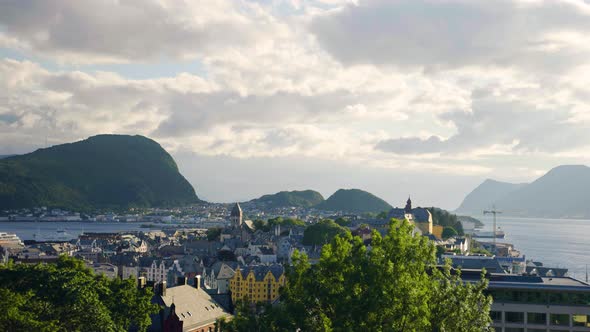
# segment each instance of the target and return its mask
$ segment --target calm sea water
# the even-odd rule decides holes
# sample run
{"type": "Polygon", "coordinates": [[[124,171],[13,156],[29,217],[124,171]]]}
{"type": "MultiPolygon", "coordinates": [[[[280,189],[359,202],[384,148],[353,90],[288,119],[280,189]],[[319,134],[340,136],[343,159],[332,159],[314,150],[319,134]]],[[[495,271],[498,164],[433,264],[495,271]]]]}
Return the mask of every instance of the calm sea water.
{"type": "Polygon", "coordinates": [[[36,233],[43,235],[50,235],[55,234],[58,229],[63,229],[73,238],[77,238],[82,232],[109,232],[132,231],[144,231],[157,230],[160,228],[141,228],[139,223],[104,223],[82,222],[0,222],[0,232],[16,233],[22,240],[33,240],[36,233]]]}
{"type": "MultiPolygon", "coordinates": [[[[570,276],[583,280],[585,279],[586,266],[590,266],[590,220],[537,219],[533,218],[515,218],[498,216],[497,225],[507,233],[505,239],[498,239],[499,242],[511,243],[524,255],[529,259],[543,262],[545,266],[568,268],[570,276]]],[[[473,216],[485,223],[484,230],[493,230],[493,221],[492,217],[473,216]]]]}
{"type": "MultiPolygon", "coordinates": [[[[531,218],[513,218],[500,216],[497,221],[498,226],[506,232],[506,238],[498,241],[511,243],[523,254],[528,258],[541,261],[547,266],[568,268],[571,276],[581,279],[585,278],[586,265],[590,266],[590,220],[535,219],[531,218]]],[[[46,222],[42,223],[22,222],[0,222],[0,232],[16,233],[23,240],[33,239],[33,235],[39,231],[42,234],[52,234],[58,229],[65,229],[72,237],[76,237],[83,232],[108,232],[150,230],[154,229],[141,228],[139,223],[94,223],[72,222],[46,222]]],[[[492,217],[473,216],[485,223],[484,230],[492,230],[492,217]]]]}

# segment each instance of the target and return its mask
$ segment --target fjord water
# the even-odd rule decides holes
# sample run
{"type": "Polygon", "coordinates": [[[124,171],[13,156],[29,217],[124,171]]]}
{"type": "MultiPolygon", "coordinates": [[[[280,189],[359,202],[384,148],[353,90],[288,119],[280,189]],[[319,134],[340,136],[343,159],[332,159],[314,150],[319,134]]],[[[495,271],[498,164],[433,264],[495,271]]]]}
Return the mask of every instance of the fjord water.
{"type": "MultiPolygon", "coordinates": [[[[506,232],[506,239],[498,239],[498,242],[512,243],[514,247],[529,259],[543,262],[545,266],[569,268],[569,275],[581,279],[585,279],[586,264],[590,266],[590,220],[554,219],[522,218],[514,218],[499,215],[497,225],[506,232]]],[[[139,223],[97,223],[75,222],[0,222],[0,232],[16,233],[22,240],[30,240],[34,239],[33,235],[38,232],[43,235],[53,234],[59,229],[65,229],[70,236],[75,237],[84,232],[150,231],[155,229],[141,228],[139,223]]],[[[484,230],[492,231],[492,217],[474,216],[485,223],[484,230]]]]}
{"type": "MultiPolygon", "coordinates": [[[[581,280],[585,279],[586,264],[590,267],[590,220],[557,219],[521,218],[507,217],[499,215],[497,219],[497,226],[506,232],[506,237],[496,241],[506,243],[512,243],[517,251],[518,250],[529,259],[543,262],[546,267],[561,267],[569,269],[569,275],[581,280]]],[[[485,224],[484,230],[493,230],[493,221],[492,217],[484,217],[480,216],[473,216],[479,219],[485,224]]],[[[484,240],[491,241],[491,239],[484,240]]]]}
{"type": "Polygon", "coordinates": [[[84,232],[106,233],[111,232],[134,231],[144,231],[157,230],[160,228],[142,228],[140,223],[118,223],[114,222],[110,223],[84,222],[0,222],[0,232],[16,233],[22,240],[34,240],[34,235],[39,234],[43,236],[48,236],[55,235],[57,230],[65,230],[70,237],[76,238],[84,232]]]}

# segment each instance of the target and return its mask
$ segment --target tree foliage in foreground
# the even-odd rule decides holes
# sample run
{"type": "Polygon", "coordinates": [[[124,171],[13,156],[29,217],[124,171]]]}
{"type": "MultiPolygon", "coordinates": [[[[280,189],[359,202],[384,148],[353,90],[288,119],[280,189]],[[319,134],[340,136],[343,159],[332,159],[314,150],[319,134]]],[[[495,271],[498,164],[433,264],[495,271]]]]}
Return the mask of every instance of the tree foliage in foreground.
{"type": "Polygon", "coordinates": [[[295,254],[293,258],[294,263],[288,274],[288,282],[281,292],[281,304],[274,307],[265,307],[256,314],[247,308],[238,311],[237,318],[225,327],[231,331],[364,331],[487,331],[491,322],[489,316],[491,298],[482,293],[487,286],[485,279],[475,284],[463,283],[459,275],[452,272],[448,262],[443,268],[436,268],[435,248],[425,237],[412,235],[412,226],[406,222],[392,221],[389,233],[383,238],[375,231],[370,250],[365,246],[360,238],[347,233],[336,237],[323,248],[320,262],[312,267],[305,255],[295,254]]]}
{"type": "Polygon", "coordinates": [[[134,279],[121,280],[117,278],[113,280],[108,279],[102,275],[96,275],[79,260],[62,256],[56,264],[8,264],[0,265],[0,312],[8,314],[0,315],[0,330],[5,331],[126,331],[133,327],[140,331],[146,331],[151,323],[150,314],[157,312],[159,308],[151,303],[152,293],[150,289],[138,289],[134,279]]]}

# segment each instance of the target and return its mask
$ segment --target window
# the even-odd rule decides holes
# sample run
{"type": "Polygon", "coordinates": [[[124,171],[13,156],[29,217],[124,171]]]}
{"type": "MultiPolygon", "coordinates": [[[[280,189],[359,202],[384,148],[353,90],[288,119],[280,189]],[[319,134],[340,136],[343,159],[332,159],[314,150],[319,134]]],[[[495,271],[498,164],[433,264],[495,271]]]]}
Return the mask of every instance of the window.
{"type": "Polygon", "coordinates": [[[538,324],[545,325],[546,323],[546,316],[548,316],[544,313],[527,313],[527,320],[528,324],[538,324]]]}
{"type": "Polygon", "coordinates": [[[502,312],[498,311],[490,311],[490,316],[493,322],[501,322],[502,320],[502,312]]]}
{"type": "Polygon", "coordinates": [[[508,323],[524,323],[524,313],[522,312],[505,312],[505,322],[508,323]]]}
{"type": "Polygon", "coordinates": [[[587,315],[575,314],[572,316],[573,326],[587,327],[590,327],[590,316],[587,315]]]}
{"type": "Polygon", "coordinates": [[[550,314],[550,325],[567,326],[569,326],[569,314],[550,314]]]}
{"type": "Polygon", "coordinates": [[[510,328],[508,327],[503,330],[506,332],[524,332],[524,328],[510,328]]]}

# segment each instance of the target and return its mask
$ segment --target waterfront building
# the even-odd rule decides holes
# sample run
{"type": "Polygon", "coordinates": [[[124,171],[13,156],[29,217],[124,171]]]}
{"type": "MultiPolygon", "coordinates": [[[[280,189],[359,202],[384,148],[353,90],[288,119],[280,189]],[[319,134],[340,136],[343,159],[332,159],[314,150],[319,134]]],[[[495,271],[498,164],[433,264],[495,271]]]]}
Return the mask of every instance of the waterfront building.
{"type": "MultiPolygon", "coordinates": [[[[487,292],[494,298],[491,310],[492,324],[496,332],[563,332],[590,331],[590,284],[568,277],[547,277],[498,274],[488,274],[489,284],[487,292]]],[[[462,273],[463,281],[474,281],[480,278],[480,270],[467,270],[462,273]]]]}

